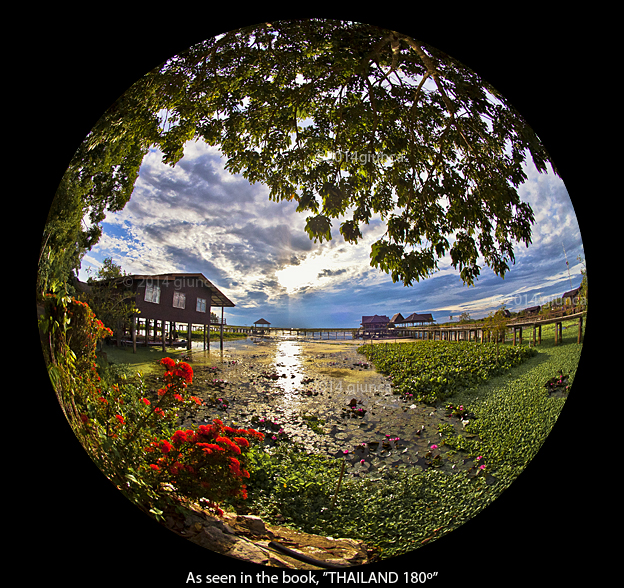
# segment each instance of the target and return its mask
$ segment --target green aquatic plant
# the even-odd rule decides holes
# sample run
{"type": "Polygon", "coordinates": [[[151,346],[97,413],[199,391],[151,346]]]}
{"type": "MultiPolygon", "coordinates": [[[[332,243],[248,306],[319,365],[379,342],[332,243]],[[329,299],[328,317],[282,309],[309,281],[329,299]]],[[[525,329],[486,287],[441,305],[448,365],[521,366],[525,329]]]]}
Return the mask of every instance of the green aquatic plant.
{"type": "Polygon", "coordinates": [[[393,392],[407,399],[433,403],[447,398],[463,388],[473,388],[493,377],[520,364],[537,353],[534,348],[519,346],[497,348],[495,343],[476,344],[472,342],[423,341],[412,343],[365,345],[359,347],[358,352],[363,354],[372,361],[378,371],[391,377],[393,385],[393,392]]]}

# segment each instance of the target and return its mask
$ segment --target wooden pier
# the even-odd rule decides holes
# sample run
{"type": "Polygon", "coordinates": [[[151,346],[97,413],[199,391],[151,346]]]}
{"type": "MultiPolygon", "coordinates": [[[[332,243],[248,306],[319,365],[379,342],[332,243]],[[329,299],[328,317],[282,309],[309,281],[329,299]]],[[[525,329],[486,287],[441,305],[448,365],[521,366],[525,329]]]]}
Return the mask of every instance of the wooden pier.
{"type": "Polygon", "coordinates": [[[245,333],[251,336],[256,335],[275,336],[275,335],[304,337],[315,339],[347,339],[347,335],[357,332],[358,328],[309,328],[287,327],[264,327],[260,328],[231,326],[225,326],[223,332],[240,333],[245,333]]]}
{"type": "MultiPolygon", "coordinates": [[[[224,326],[224,332],[245,333],[251,336],[256,335],[272,336],[277,335],[288,335],[313,339],[328,340],[346,339],[349,333],[351,337],[366,340],[390,338],[403,338],[410,340],[482,341],[493,340],[492,327],[487,326],[482,322],[449,325],[433,325],[409,327],[401,327],[389,329],[382,334],[370,335],[357,328],[301,328],[265,327],[261,329],[250,327],[224,326]]],[[[504,342],[507,332],[511,335],[513,345],[523,343],[523,330],[532,329],[532,344],[537,345],[542,343],[542,326],[555,323],[555,344],[562,342],[563,327],[562,323],[571,320],[578,320],[578,329],[577,342],[581,343],[586,310],[575,310],[569,311],[559,311],[546,315],[536,315],[508,320],[502,327],[501,337],[504,342]]]]}
{"type": "MultiPolygon", "coordinates": [[[[542,343],[542,326],[551,324],[555,324],[555,345],[563,341],[563,322],[578,319],[578,328],[577,343],[581,343],[583,338],[583,324],[586,310],[567,314],[558,313],[554,316],[537,316],[508,320],[501,328],[503,332],[503,341],[507,332],[511,331],[513,345],[522,344],[523,329],[533,329],[532,344],[537,345],[542,343]]],[[[486,338],[491,339],[492,329],[481,323],[467,323],[450,326],[436,325],[423,327],[401,328],[389,329],[388,336],[397,336],[422,340],[477,341],[484,342],[486,338]]]]}
{"type": "MultiPolygon", "coordinates": [[[[360,338],[364,340],[402,339],[411,340],[466,341],[484,342],[492,340],[495,336],[494,329],[480,322],[449,325],[435,325],[392,328],[375,335],[367,334],[356,328],[326,328],[264,327],[259,329],[254,327],[227,325],[219,323],[198,326],[203,329],[203,339],[204,349],[210,346],[210,331],[218,331],[221,345],[223,347],[223,337],[221,333],[237,333],[249,336],[292,336],[315,340],[342,340],[360,338]]],[[[566,314],[558,313],[548,316],[537,315],[512,319],[501,325],[500,340],[505,341],[507,334],[511,336],[513,345],[522,344],[524,332],[532,328],[532,345],[539,345],[542,341],[542,326],[555,324],[555,345],[563,341],[563,321],[578,320],[578,329],[577,342],[581,344],[583,337],[583,327],[586,310],[566,314]]],[[[172,324],[166,331],[165,342],[158,332],[156,321],[138,319],[131,330],[131,337],[123,340],[124,344],[136,345],[169,347],[184,346],[190,348],[190,338],[193,328],[192,324],[184,325],[182,329],[176,329],[172,324]],[[172,335],[176,330],[186,334],[186,339],[182,341],[174,339],[172,335]]]]}

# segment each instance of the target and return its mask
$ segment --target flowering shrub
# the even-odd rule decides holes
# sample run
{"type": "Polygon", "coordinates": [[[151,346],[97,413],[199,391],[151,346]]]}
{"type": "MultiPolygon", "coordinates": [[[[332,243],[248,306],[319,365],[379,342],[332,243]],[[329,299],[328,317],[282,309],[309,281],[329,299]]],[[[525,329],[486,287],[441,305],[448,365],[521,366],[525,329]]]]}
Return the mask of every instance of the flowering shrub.
{"type": "Polygon", "coordinates": [[[100,395],[100,377],[97,371],[95,348],[97,343],[101,338],[112,335],[112,331],[104,326],[96,317],[87,304],[70,296],[65,291],[46,295],[45,299],[44,312],[40,319],[40,328],[44,337],[47,335],[47,341],[42,340],[47,358],[48,372],[65,415],[74,430],[83,422],[86,396],[100,395]],[[90,391],[86,394],[77,392],[82,390],[90,391]]]}
{"type": "Polygon", "coordinates": [[[201,425],[196,430],[175,430],[179,409],[193,410],[202,405],[202,400],[188,393],[188,386],[192,385],[193,371],[188,363],[165,357],[159,362],[164,369],[163,384],[153,401],[147,398],[141,374],[130,380],[123,376],[115,383],[104,382],[98,374],[95,351],[98,340],[111,334],[85,303],[62,293],[47,297],[45,311],[40,320],[41,333],[47,336],[47,342],[43,339],[49,374],[62,408],[79,441],[102,472],[137,506],[161,520],[165,510],[179,504],[179,499],[204,500],[218,513],[222,512],[217,503],[233,498],[246,498],[244,479],[249,477],[245,453],[251,442],[264,438],[263,434],[252,429],[237,429],[225,426],[217,419],[210,425],[201,425]]]}
{"type": "Polygon", "coordinates": [[[160,483],[171,483],[185,496],[205,496],[216,511],[222,515],[222,511],[213,503],[237,497],[247,498],[246,486],[242,481],[250,476],[244,464],[243,450],[250,446],[250,439],[263,439],[265,435],[252,429],[238,429],[226,426],[216,418],[211,425],[201,425],[196,429],[178,430],[168,439],[154,440],[146,451],[151,454],[153,460],[149,467],[160,483]]]}

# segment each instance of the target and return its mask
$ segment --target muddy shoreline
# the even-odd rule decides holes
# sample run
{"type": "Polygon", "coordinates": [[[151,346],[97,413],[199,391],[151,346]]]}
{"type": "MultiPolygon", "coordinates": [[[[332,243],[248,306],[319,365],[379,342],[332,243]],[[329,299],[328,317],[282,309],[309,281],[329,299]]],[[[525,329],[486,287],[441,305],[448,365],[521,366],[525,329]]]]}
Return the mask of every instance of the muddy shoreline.
{"type": "Polygon", "coordinates": [[[296,442],[312,452],[346,459],[348,475],[360,476],[402,466],[424,469],[435,467],[449,473],[470,468],[475,464],[462,453],[448,453],[440,440],[438,424],[451,424],[459,434],[463,427],[457,418],[449,418],[443,405],[436,407],[417,402],[405,402],[393,394],[391,378],[376,372],[365,356],[357,352],[358,347],[369,342],[297,340],[293,337],[267,337],[227,342],[223,351],[193,349],[185,356],[195,371],[192,393],[207,402],[193,418],[183,417],[182,425],[189,427],[220,418],[226,425],[256,428],[266,433],[268,444],[296,442]]]}

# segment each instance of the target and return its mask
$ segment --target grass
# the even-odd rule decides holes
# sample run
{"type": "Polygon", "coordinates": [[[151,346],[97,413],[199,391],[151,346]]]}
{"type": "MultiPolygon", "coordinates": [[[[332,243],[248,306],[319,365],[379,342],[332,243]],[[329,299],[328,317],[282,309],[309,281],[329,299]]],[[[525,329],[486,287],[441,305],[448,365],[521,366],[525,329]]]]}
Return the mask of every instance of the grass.
{"type": "MultiPolygon", "coordinates": [[[[170,357],[177,359],[188,353],[187,349],[178,347],[174,348],[166,346],[164,353],[160,346],[152,346],[146,347],[139,341],[135,354],[131,346],[123,346],[119,347],[112,345],[103,347],[103,351],[105,352],[108,362],[112,364],[126,364],[133,372],[140,371],[146,374],[151,372],[155,369],[161,369],[157,364],[164,357],[170,357]]],[[[237,333],[224,333],[224,341],[243,339],[248,335],[237,333]]],[[[203,332],[194,331],[191,338],[203,340],[203,332]]],[[[211,342],[213,343],[219,339],[219,334],[211,332],[211,342]]]]}
{"type": "Polygon", "coordinates": [[[582,346],[570,342],[559,346],[545,345],[535,357],[528,360],[509,374],[496,377],[485,383],[472,393],[458,394],[454,399],[454,404],[463,404],[478,417],[470,423],[466,430],[477,437],[468,439],[464,437],[451,437],[445,441],[447,445],[476,454],[483,455],[489,470],[501,480],[510,483],[522,471],[537,452],[554,426],[566,401],[567,393],[558,396],[550,395],[545,387],[546,382],[561,371],[568,376],[568,386],[572,385],[580,357],[582,346]]]}
{"type": "MultiPolygon", "coordinates": [[[[248,335],[244,333],[236,333],[224,331],[223,336],[224,341],[229,340],[233,340],[246,339],[248,335]]],[[[194,330],[196,331],[192,331],[191,338],[193,340],[203,340],[203,331],[198,331],[194,330]]],[[[211,341],[220,340],[220,334],[219,330],[211,330],[210,335],[211,341]]]]}
{"type": "Polygon", "coordinates": [[[162,372],[162,368],[157,363],[164,357],[171,357],[177,360],[187,353],[187,349],[171,348],[167,348],[164,353],[160,347],[148,347],[138,346],[135,354],[131,347],[104,346],[103,350],[109,363],[115,365],[125,364],[132,373],[139,371],[145,374],[147,374],[155,370],[162,372]]]}

